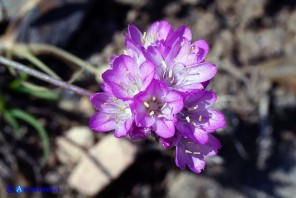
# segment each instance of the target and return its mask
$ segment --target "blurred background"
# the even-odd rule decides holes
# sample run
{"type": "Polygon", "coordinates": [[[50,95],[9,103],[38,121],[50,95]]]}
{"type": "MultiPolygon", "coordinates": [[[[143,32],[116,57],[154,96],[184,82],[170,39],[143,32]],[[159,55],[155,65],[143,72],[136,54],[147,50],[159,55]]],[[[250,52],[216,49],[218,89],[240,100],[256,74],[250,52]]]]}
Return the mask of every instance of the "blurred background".
{"type": "Polygon", "coordinates": [[[296,198],[296,17],[296,0],[94,0],[0,0],[0,55],[18,62],[93,92],[99,92],[100,75],[108,66],[109,55],[122,54],[124,46],[124,38],[123,33],[127,33],[127,24],[134,23],[142,32],[156,20],[166,19],[176,28],[184,24],[192,28],[193,40],[204,39],[210,44],[210,51],[206,61],[217,63],[218,72],[208,87],[218,93],[218,103],[214,106],[225,114],[228,127],[216,133],[223,146],[217,157],[209,159],[205,171],[198,175],[187,170],[183,172],[175,166],[173,149],[165,150],[152,140],[130,142],[127,138],[118,140],[111,135],[95,133],[88,129],[88,120],[94,111],[87,96],[80,96],[0,65],[0,197],[14,197],[17,193],[6,193],[7,186],[42,187],[59,187],[59,192],[47,193],[22,193],[17,197],[84,197],[113,198],[118,197],[141,198],[158,197],[181,198],[266,198],[296,198]]]}

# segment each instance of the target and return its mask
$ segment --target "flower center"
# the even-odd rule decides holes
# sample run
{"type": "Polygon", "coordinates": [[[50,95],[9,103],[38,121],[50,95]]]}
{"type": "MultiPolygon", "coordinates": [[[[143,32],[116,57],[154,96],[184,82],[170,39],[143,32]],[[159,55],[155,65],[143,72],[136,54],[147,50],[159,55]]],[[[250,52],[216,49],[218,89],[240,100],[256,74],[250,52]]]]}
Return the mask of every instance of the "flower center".
{"type": "Polygon", "coordinates": [[[145,109],[146,107],[147,112],[149,112],[149,115],[152,116],[156,115],[157,117],[161,117],[165,116],[161,114],[163,109],[167,106],[167,103],[164,103],[164,104],[160,101],[154,96],[145,102],[144,103],[145,109]]]}

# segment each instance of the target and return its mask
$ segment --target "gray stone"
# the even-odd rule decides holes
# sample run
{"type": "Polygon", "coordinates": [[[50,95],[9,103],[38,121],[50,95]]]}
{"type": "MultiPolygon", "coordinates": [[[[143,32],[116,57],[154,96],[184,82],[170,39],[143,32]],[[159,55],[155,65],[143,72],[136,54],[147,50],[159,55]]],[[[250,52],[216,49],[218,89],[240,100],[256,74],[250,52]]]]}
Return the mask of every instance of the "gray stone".
{"type": "Polygon", "coordinates": [[[136,151],[136,146],[131,143],[125,139],[118,139],[110,134],[104,138],[93,147],[92,147],[87,155],[83,157],[80,162],[75,168],[69,177],[68,180],[69,185],[81,193],[89,196],[93,196],[95,195],[116,178],[127,168],[134,162],[136,151]]]}
{"type": "Polygon", "coordinates": [[[91,147],[94,143],[94,139],[93,132],[86,126],[82,126],[78,127],[74,127],[67,131],[64,137],[61,137],[57,138],[56,143],[58,147],[56,153],[59,160],[63,163],[67,165],[72,165],[76,163],[80,160],[82,156],[84,156],[86,152],[85,150],[91,147]]]}

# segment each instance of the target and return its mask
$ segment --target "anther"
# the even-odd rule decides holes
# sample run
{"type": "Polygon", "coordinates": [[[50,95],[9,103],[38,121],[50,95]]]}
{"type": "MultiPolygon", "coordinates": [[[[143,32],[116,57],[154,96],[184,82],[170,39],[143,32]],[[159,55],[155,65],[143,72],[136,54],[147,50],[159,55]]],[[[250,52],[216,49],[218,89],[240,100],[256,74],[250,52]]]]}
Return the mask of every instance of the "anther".
{"type": "Polygon", "coordinates": [[[185,42],[184,43],[184,39],[181,43],[182,48],[183,47],[185,42]]]}
{"type": "Polygon", "coordinates": [[[173,73],[172,69],[169,69],[169,77],[170,79],[173,75],[173,73]]]}
{"type": "Polygon", "coordinates": [[[149,108],[149,104],[146,102],[144,102],[145,107],[149,108]]]}
{"type": "Polygon", "coordinates": [[[142,43],[145,44],[146,31],[145,33],[144,31],[141,41],[142,39],[142,43]]]}
{"type": "Polygon", "coordinates": [[[156,99],[156,97],[154,95],[152,99],[154,102],[156,99]]]}
{"type": "Polygon", "coordinates": [[[191,46],[190,51],[191,54],[195,48],[195,46],[191,46]]]}
{"type": "Polygon", "coordinates": [[[198,107],[198,105],[195,106],[190,108],[188,108],[188,111],[196,110],[198,107]]]}
{"type": "Polygon", "coordinates": [[[199,116],[199,121],[202,121],[202,115],[199,116]]]}
{"type": "Polygon", "coordinates": [[[161,118],[165,116],[163,114],[159,114],[158,117],[159,118],[161,118]]]}
{"type": "Polygon", "coordinates": [[[107,106],[111,104],[107,102],[105,102],[105,103],[103,104],[107,106]]]}
{"type": "Polygon", "coordinates": [[[153,111],[152,111],[150,112],[150,116],[152,116],[156,113],[153,111]]]}
{"type": "Polygon", "coordinates": [[[186,120],[189,124],[190,122],[190,117],[188,116],[187,115],[186,120]]]}
{"type": "Polygon", "coordinates": [[[130,71],[126,71],[125,74],[126,77],[129,75],[130,71]]]}
{"type": "Polygon", "coordinates": [[[126,107],[122,107],[121,109],[120,107],[120,111],[125,111],[126,107]]]}
{"type": "Polygon", "coordinates": [[[167,66],[165,61],[161,61],[161,63],[166,69],[167,66]]]}
{"type": "Polygon", "coordinates": [[[127,50],[123,50],[124,54],[127,55],[128,55],[128,54],[127,50]]]}
{"type": "Polygon", "coordinates": [[[194,122],[190,122],[195,126],[198,125],[194,122]]]}
{"type": "Polygon", "coordinates": [[[114,118],[117,123],[119,120],[119,119],[117,115],[115,115],[114,118]]]}
{"type": "Polygon", "coordinates": [[[113,102],[116,103],[117,102],[117,98],[113,97],[113,102]]]}
{"type": "Polygon", "coordinates": [[[185,153],[192,154],[192,152],[188,150],[185,150],[185,153]]]}

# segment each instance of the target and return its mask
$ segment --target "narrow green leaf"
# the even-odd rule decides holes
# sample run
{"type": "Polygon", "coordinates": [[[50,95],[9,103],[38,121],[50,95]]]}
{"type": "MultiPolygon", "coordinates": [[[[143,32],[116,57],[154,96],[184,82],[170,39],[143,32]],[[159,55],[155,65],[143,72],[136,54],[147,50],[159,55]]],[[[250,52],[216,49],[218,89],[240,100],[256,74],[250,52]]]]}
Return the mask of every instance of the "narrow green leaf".
{"type": "Polygon", "coordinates": [[[41,161],[41,165],[44,166],[48,157],[50,145],[49,140],[48,134],[47,133],[43,126],[39,123],[37,119],[28,113],[20,109],[12,109],[11,112],[13,116],[26,122],[36,129],[36,130],[39,134],[42,140],[43,150],[43,156],[41,161]]]}
{"type": "Polygon", "coordinates": [[[3,115],[4,118],[7,122],[12,128],[16,138],[19,139],[20,137],[20,133],[19,126],[16,119],[15,118],[12,113],[8,110],[4,110],[3,115]]]}

